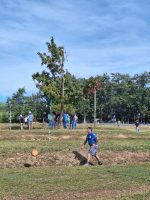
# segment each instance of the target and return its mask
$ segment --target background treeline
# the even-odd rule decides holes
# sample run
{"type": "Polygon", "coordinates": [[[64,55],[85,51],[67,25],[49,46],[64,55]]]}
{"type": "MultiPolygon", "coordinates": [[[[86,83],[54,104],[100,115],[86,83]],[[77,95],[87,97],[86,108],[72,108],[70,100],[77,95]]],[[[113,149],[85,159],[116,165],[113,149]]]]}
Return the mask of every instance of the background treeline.
{"type": "Polygon", "coordinates": [[[52,36],[50,41],[46,42],[47,52],[39,52],[37,53],[41,61],[41,66],[44,68],[42,72],[37,72],[32,75],[32,77],[36,85],[40,92],[31,96],[26,96],[25,88],[19,88],[17,92],[12,95],[12,97],[8,98],[7,102],[5,106],[6,111],[4,113],[4,105],[0,106],[1,121],[7,121],[9,115],[11,110],[12,122],[17,121],[20,114],[27,116],[29,111],[32,111],[35,117],[39,121],[41,121],[43,112],[48,112],[53,111],[57,113],[62,117],[64,110],[70,114],[77,114],[80,122],[86,121],[91,122],[96,122],[96,117],[101,122],[105,122],[119,120],[123,122],[132,122],[137,118],[138,118],[145,123],[150,121],[150,72],[146,72],[142,74],[137,74],[133,76],[126,74],[115,73],[99,75],[95,77],[86,78],[78,78],[73,75],[64,69],[64,65],[67,58],[65,50],[63,46],[57,46],[52,36]]]}
{"type": "MultiPolygon", "coordinates": [[[[101,122],[109,122],[114,120],[114,119],[130,123],[134,122],[135,118],[139,118],[144,123],[150,122],[150,72],[146,72],[142,74],[137,74],[132,76],[127,74],[114,73],[110,74],[105,74],[94,77],[86,78],[77,78],[69,72],[65,72],[64,77],[64,96],[63,100],[64,106],[64,110],[71,114],[77,113],[80,122],[86,121],[91,122],[93,121],[94,99],[94,88],[96,91],[96,102],[97,106],[96,111],[96,118],[101,122]]],[[[21,113],[22,115],[27,116],[29,111],[32,111],[35,117],[39,121],[41,121],[43,112],[49,112],[49,107],[52,102],[52,110],[60,114],[61,100],[61,77],[58,76],[49,81],[47,85],[41,84],[44,89],[40,88],[38,93],[31,96],[26,96],[25,88],[21,88],[8,99],[6,104],[0,104],[0,118],[1,122],[8,122],[10,105],[11,103],[12,117],[12,121],[14,122],[18,121],[18,117],[21,113]]]]}

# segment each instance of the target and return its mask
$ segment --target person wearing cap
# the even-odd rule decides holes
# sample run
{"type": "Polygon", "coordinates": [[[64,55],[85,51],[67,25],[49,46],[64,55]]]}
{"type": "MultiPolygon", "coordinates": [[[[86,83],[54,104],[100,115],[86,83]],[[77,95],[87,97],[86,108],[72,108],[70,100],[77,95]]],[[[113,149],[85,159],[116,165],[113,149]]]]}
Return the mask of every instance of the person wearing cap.
{"type": "Polygon", "coordinates": [[[22,130],[23,130],[24,120],[24,118],[22,114],[19,116],[20,128],[22,130]]]}

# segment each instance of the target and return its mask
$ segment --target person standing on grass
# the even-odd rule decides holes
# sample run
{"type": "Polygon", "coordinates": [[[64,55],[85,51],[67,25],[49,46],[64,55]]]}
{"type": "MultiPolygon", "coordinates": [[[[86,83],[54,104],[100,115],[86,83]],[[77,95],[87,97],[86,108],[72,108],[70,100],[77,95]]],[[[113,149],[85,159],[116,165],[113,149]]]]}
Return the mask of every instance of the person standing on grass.
{"type": "Polygon", "coordinates": [[[25,125],[28,125],[28,118],[27,115],[24,119],[25,125]]]}
{"type": "Polygon", "coordinates": [[[63,118],[63,126],[65,130],[67,127],[68,114],[65,112],[64,111],[63,118]]]}
{"type": "Polygon", "coordinates": [[[73,129],[73,117],[74,117],[71,113],[70,118],[70,129],[73,129]]]}
{"type": "Polygon", "coordinates": [[[117,126],[120,127],[121,123],[119,119],[117,122],[117,126]]]}
{"type": "Polygon", "coordinates": [[[34,117],[31,111],[29,111],[28,120],[28,125],[30,131],[33,127],[33,121],[34,117]]]}
{"type": "Polygon", "coordinates": [[[140,131],[140,126],[139,128],[140,124],[138,118],[135,122],[135,124],[136,132],[139,133],[140,131]]]}
{"type": "Polygon", "coordinates": [[[54,111],[51,115],[50,113],[49,119],[49,123],[48,124],[51,129],[54,129],[56,126],[56,113],[54,111]]]}
{"type": "Polygon", "coordinates": [[[84,142],[84,145],[86,145],[87,141],[89,146],[90,146],[87,157],[87,163],[84,165],[90,165],[90,162],[94,156],[97,160],[99,165],[102,165],[102,161],[101,163],[99,156],[97,154],[98,146],[97,142],[98,144],[98,140],[96,135],[93,131],[91,127],[88,127],[87,130],[87,134],[86,138],[84,142]]]}
{"type": "Polygon", "coordinates": [[[21,114],[19,117],[20,127],[20,129],[23,130],[24,120],[24,118],[21,114]]]}
{"type": "Polygon", "coordinates": [[[73,116],[73,120],[72,124],[73,122],[72,128],[75,129],[77,128],[77,122],[78,118],[76,114],[73,116]]]}
{"type": "Polygon", "coordinates": [[[46,128],[47,122],[48,121],[46,112],[45,111],[42,115],[42,122],[43,128],[46,128]]]}

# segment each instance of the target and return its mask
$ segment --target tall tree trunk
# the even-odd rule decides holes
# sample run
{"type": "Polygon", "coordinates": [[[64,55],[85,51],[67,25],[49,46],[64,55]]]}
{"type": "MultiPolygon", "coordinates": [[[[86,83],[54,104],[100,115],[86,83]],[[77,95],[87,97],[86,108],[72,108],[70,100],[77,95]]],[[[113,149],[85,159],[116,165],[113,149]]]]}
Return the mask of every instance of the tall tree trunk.
{"type": "Polygon", "coordinates": [[[96,125],[96,89],[94,87],[94,125],[96,125]]]}

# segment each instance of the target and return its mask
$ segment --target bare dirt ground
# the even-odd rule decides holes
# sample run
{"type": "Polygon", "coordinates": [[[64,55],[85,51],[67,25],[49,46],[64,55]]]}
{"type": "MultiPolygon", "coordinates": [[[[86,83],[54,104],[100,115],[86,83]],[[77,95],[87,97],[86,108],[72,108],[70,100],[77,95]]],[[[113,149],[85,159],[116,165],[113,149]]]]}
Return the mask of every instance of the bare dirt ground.
{"type": "MultiPolygon", "coordinates": [[[[60,151],[56,151],[52,153],[44,153],[39,152],[38,156],[35,157],[30,154],[32,153],[13,153],[9,154],[5,153],[0,155],[0,169],[13,168],[29,168],[44,167],[57,166],[55,167],[62,166],[81,166],[85,164],[87,160],[86,161],[87,149],[78,149],[72,150],[68,147],[64,150],[60,151]]],[[[104,188],[92,190],[87,192],[76,191],[70,192],[72,191],[66,192],[62,191],[55,193],[49,193],[49,195],[45,194],[41,195],[34,194],[29,196],[9,196],[3,198],[2,200],[9,200],[7,199],[16,200],[24,200],[28,199],[45,200],[43,199],[51,200],[55,199],[56,200],[60,199],[64,200],[75,199],[115,199],[119,199],[124,196],[128,196],[129,197],[135,194],[142,194],[150,192],[150,186],[144,185],[137,187],[131,185],[131,187],[123,189],[102,189],[104,188]],[[94,197],[96,193],[96,198],[94,197]]],[[[104,150],[99,153],[104,166],[116,165],[127,164],[139,164],[150,163],[150,152],[140,152],[120,151],[104,150]]],[[[32,133],[26,131],[22,132],[18,131],[14,132],[2,131],[2,134],[0,134],[0,140],[14,140],[18,141],[35,140],[40,141],[48,139],[48,135],[45,131],[30,132],[32,133]]],[[[143,136],[130,134],[119,134],[105,135],[103,134],[101,138],[105,140],[105,138],[110,139],[114,139],[120,140],[136,138],[140,139],[141,138],[150,139],[150,136],[148,135],[143,136]]],[[[85,136],[77,135],[72,132],[72,134],[66,133],[68,134],[52,135],[51,138],[53,140],[61,140],[59,141],[74,139],[78,138],[84,140],[85,136]]],[[[94,158],[93,163],[96,167],[97,163],[94,158]]]]}
{"type": "MultiPolygon", "coordinates": [[[[1,155],[0,158],[0,168],[4,168],[33,167],[39,167],[60,166],[75,166],[84,165],[86,162],[86,151],[72,151],[74,152],[67,151],[63,151],[51,154],[53,153],[48,153],[40,154],[36,157],[35,157],[28,153],[20,153],[14,154],[8,157],[5,155],[1,155]]],[[[103,165],[111,165],[137,163],[141,163],[150,162],[150,153],[148,152],[137,152],[139,153],[131,152],[119,152],[105,151],[100,154],[101,159],[103,163],[103,165]]],[[[98,165],[95,159],[94,158],[93,162],[94,165],[98,165]]]]}
{"type": "MultiPolygon", "coordinates": [[[[31,140],[35,140],[39,141],[44,140],[48,140],[48,134],[42,133],[36,134],[38,133],[18,134],[20,133],[9,134],[5,133],[7,134],[1,134],[0,136],[0,140],[18,140],[22,141],[31,140]]],[[[111,139],[136,139],[137,137],[137,135],[133,135],[117,134],[113,134],[115,135],[105,136],[101,136],[101,139],[106,139],[104,138],[111,139]]],[[[55,140],[59,140],[64,139],[62,140],[76,139],[76,138],[84,140],[85,138],[85,136],[80,136],[80,137],[73,135],[61,135],[59,136],[51,135],[51,139],[55,140]]],[[[138,139],[150,139],[150,136],[148,136],[138,135],[138,139]]]]}
{"type": "Polygon", "coordinates": [[[150,185],[149,187],[145,186],[146,187],[141,187],[140,189],[134,188],[136,187],[131,187],[130,189],[120,190],[107,190],[109,189],[94,190],[87,192],[72,192],[58,193],[53,195],[49,198],[46,199],[49,200],[58,200],[62,199],[62,200],[79,199],[85,200],[88,199],[95,199],[95,195],[96,197],[96,199],[111,199],[115,197],[115,199],[127,195],[129,196],[129,194],[132,195],[136,194],[138,191],[138,195],[139,194],[144,192],[142,191],[149,192],[150,188],[150,185]]]}
{"type": "MultiPolygon", "coordinates": [[[[86,150],[82,150],[76,149],[78,150],[74,151],[67,149],[64,151],[52,153],[46,153],[40,154],[36,157],[34,157],[29,153],[18,153],[10,155],[4,154],[0,154],[0,168],[6,168],[27,167],[37,167],[60,166],[75,166],[84,165],[86,162],[86,156],[87,152],[86,150]]],[[[101,159],[104,165],[111,165],[137,163],[141,163],[150,162],[150,152],[136,152],[122,151],[118,152],[112,151],[101,151],[100,154],[101,159]]],[[[6,130],[2,130],[0,136],[0,140],[17,140],[21,141],[32,140],[36,140],[40,141],[49,139],[48,138],[48,134],[44,131],[35,131],[29,132],[25,131],[19,132],[21,131],[10,132],[6,130]]],[[[67,134],[63,134],[58,136],[56,135],[52,135],[51,138],[53,140],[67,140],[79,138],[83,140],[85,139],[85,136],[78,136],[74,134],[71,135],[67,134]]],[[[103,139],[107,138],[108,139],[127,139],[136,138],[137,136],[138,135],[114,134],[109,136],[102,135],[104,136],[100,137],[103,139]]],[[[95,166],[97,164],[95,160],[93,162],[95,166]]],[[[140,138],[139,134],[137,138],[140,138]]],[[[145,136],[148,138],[149,140],[149,136],[145,136]]],[[[141,137],[143,138],[142,134],[141,137]]]]}
{"type": "MultiPolygon", "coordinates": [[[[89,199],[101,200],[108,199],[119,199],[124,196],[133,196],[133,195],[138,193],[139,194],[148,193],[150,189],[150,186],[142,186],[139,188],[131,186],[129,190],[129,188],[127,188],[123,190],[122,189],[120,190],[101,189],[97,190],[96,189],[91,191],[85,192],[80,192],[76,191],[72,192],[58,192],[46,197],[44,194],[43,197],[41,195],[37,196],[32,195],[24,197],[15,197],[11,196],[11,200],[28,200],[26,199],[35,200],[56,200],[68,200],[72,199],[72,200],[76,199],[80,199],[84,200],[89,199]]],[[[10,197],[6,197],[1,200],[10,200],[10,197]]]]}

